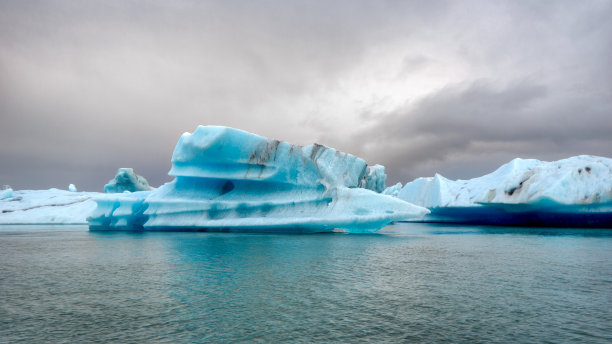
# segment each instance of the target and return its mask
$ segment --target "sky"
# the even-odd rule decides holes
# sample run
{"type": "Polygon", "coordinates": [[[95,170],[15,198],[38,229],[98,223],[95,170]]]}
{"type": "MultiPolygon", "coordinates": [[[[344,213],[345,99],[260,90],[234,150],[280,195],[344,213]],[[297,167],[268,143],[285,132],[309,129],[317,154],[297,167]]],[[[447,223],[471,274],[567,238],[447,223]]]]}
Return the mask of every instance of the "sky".
{"type": "Polygon", "coordinates": [[[389,185],[439,173],[449,178],[472,178],[488,173],[515,157],[555,160],[581,154],[612,156],[612,0],[562,1],[436,1],[283,1],[139,1],[135,0],[75,1],[0,1],[0,183],[19,189],[65,188],[73,182],[79,190],[100,191],[120,167],[132,167],[155,187],[172,179],[167,176],[174,147],[182,132],[192,132],[199,125],[226,125],[298,144],[320,143],[364,158],[370,164],[386,165],[389,185]]]}

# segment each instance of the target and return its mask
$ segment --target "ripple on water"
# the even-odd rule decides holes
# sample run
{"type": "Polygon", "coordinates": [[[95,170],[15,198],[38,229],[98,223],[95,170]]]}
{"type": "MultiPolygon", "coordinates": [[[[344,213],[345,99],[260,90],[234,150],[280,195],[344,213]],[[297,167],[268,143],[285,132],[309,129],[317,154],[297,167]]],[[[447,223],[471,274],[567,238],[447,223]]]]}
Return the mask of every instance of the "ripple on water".
{"type": "Polygon", "coordinates": [[[545,235],[525,229],[412,225],[388,227],[383,235],[263,235],[220,233],[93,233],[80,228],[64,230],[54,228],[1,228],[0,233],[0,341],[10,342],[392,342],[604,342],[612,340],[612,236],[569,232],[545,235]]]}

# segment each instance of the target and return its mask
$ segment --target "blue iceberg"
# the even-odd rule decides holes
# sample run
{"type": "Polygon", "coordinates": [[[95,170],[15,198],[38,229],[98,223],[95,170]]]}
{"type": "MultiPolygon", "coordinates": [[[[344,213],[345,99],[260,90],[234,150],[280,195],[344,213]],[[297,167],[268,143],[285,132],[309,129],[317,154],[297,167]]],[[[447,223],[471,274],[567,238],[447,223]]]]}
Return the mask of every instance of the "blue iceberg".
{"type": "Polygon", "coordinates": [[[132,168],[119,168],[114,178],[107,183],[104,187],[104,193],[119,193],[127,191],[130,192],[146,191],[154,189],[148,184],[146,179],[141,176],[136,174],[132,168]]]}
{"type": "Polygon", "coordinates": [[[267,138],[236,129],[218,126],[199,126],[193,134],[183,133],[173,153],[170,174],[174,180],[152,191],[119,194],[114,198],[99,199],[97,210],[88,218],[90,229],[196,230],[211,231],[317,232],[329,232],[337,229],[354,233],[373,232],[394,221],[419,219],[428,213],[426,209],[380,193],[384,190],[386,177],[383,165],[368,166],[363,159],[317,144],[300,146],[267,138]]]}
{"type": "Polygon", "coordinates": [[[531,159],[515,159],[488,175],[468,180],[450,180],[440,175],[428,178],[419,178],[405,185],[399,193],[398,198],[431,209],[430,213],[422,221],[479,224],[537,226],[584,227],[612,227],[612,159],[601,157],[583,155],[553,162],[548,162],[531,159]]]}

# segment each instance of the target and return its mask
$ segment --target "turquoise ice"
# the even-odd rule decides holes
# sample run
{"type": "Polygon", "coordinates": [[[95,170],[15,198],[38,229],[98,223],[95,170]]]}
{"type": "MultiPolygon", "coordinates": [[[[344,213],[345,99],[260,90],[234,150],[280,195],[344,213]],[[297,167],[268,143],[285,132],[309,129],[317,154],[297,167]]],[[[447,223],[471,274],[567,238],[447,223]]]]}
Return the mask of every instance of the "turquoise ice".
{"type": "Polygon", "coordinates": [[[128,192],[147,191],[152,189],[145,178],[141,176],[136,174],[132,168],[119,168],[114,178],[107,183],[104,187],[104,193],[118,193],[128,191],[128,192]]]}
{"type": "Polygon", "coordinates": [[[419,219],[427,213],[426,209],[380,193],[384,190],[386,177],[383,165],[370,166],[361,158],[317,144],[302,146],[267,138],[240,130],[221,126],[199,126],[194,133],[183,133],[173,153],[170,174],[175,179],[153,191],[119,195],[99,200],[97,209],[88,220],[92,229],[198,230],[233,231],[300,232],[328,232],[338,229],[348,232],[373,232],[394,221],[419,219]]]}

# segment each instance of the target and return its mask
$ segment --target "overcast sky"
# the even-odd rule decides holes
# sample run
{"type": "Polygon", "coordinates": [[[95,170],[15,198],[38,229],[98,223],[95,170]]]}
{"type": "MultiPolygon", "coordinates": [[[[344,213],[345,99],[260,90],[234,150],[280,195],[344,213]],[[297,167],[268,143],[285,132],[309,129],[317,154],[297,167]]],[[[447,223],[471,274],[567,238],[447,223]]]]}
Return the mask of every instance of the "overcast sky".
{"type": "Polygon", "coordinates": [[[209,124],[231,126],[299,144],[322,143],[386,166],[390,183],[440,173],[452,179],[477,177],[516,157],[556,160],[579,154],[612,155],[612,1],[458,1],[170,1],[0,1],[0,184],[9,184],[17,189],[64,188],[74,182],[80,190],[100,191],[119,167],[132,167],[156,186],[171,179],[167,176],[172,151],[181,133],[209,124]]]}

